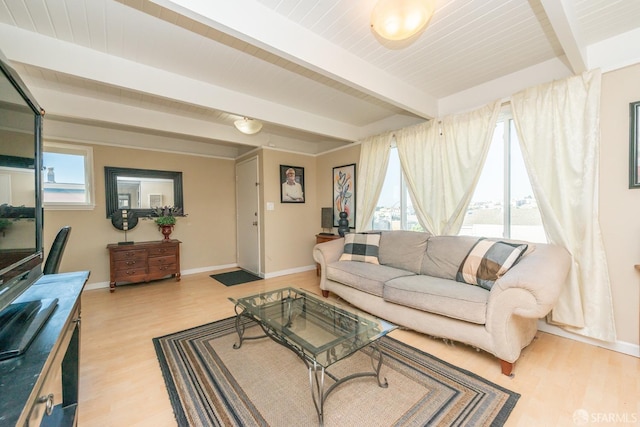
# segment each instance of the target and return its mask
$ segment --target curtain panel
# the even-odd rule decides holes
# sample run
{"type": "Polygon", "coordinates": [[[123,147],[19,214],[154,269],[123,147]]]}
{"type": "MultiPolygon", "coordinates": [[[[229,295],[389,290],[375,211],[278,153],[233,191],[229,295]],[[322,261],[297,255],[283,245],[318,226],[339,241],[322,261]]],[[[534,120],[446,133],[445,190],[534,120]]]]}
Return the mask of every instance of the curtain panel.
{"type": "Polygon", "coordinates": [[[497,101],[484,107],[468,113],[448,116],[441,119],[406,128],[396,132],[396,139],[401,165],[417,217],[423,228],[435,235],[454,235],[458,233],[464,220],[465,213],[474,191],[486,158],[500,109],[500,102],[497,101]]]}
{"type": "Polygon", "coordinates": [[[567,283],[561,294],[559,302],[550,315],[549,321],[575,333],[607,341],[615,341],[615,327],[608,269],[599,223],[598,206],[598,186],[600,129],[599,118],[601,73],[597,70],[577,76],[528,89],[513,95],[511,100],[514,120],[519,137],[523,156],[548,239],[552,243],[564,246],[572,255],[573,261],[567,283]]]}
{"type": "Polygon", "coordinates": [[[386,174],[389,158],[389,153],[391,146],[393,136],[393,132],[388,132],[367,138],[361,142],[361,149],[357,181],[356,204],[357,208],[356,227],[356,231],[364,231],[369,229],[382,188],[386,174]]]}

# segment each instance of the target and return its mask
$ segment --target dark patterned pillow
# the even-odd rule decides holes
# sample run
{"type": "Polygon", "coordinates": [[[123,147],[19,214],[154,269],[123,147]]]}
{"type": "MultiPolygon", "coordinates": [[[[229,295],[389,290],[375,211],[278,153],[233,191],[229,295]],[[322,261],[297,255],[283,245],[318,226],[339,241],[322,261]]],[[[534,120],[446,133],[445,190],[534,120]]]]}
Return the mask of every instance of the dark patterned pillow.
{"type": "Polygon", "coordinates": [[[490,290],[494,283],[508,271],[520,258],[527,249],[528,244],[512,244],[500,241],[493,241],[485,239],[480,239],[471,249],[463,261],[458,270],[456,277],[457,281],[474,285],[490,290]]]}
{"type": "Polygon", "coordinates": [[[339,260],[340,261],[354,261],[371,263],[375,264],[379,264],[378,256],[379,250],[380,234],[358,233],[350,233],[345,235],[344,247],[344,251],[339,260]]]}

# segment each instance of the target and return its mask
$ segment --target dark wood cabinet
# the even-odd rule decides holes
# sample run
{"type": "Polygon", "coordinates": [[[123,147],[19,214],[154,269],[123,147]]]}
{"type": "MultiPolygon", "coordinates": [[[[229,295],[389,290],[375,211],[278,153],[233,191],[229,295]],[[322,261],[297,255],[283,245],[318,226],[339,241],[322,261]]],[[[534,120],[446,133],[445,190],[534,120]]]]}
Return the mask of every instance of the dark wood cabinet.
{"type": "Polygon", "coordinates": [[[138,283],[159,279],[169,276],[175,277],[176,281],[180,281],[180,240],[140,242],[126,245],[111,244],[107,246],[110,256],[110,291],[114,293],[117,282],[138,283]]]}
{"type": "Polygon", "coordinates": [[[89,271],[77,272],[45,275],[41,277],[16,300],[17,303],[55,298],[58,302],[55,310],[23,354],[0,362],[0,426],[77,426],[79,384],[80,330],[81,293],[89,276],[89,271]]]}

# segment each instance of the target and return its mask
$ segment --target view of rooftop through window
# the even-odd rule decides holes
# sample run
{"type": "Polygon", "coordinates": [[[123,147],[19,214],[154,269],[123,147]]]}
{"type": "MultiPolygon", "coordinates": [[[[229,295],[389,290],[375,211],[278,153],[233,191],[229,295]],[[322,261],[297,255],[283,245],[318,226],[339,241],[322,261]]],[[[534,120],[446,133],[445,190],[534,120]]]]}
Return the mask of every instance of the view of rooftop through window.
{"type": "Polygon", "coordinates": [[[45,206],[62,205],[72,206],[87,205],[91,203],[90,196],[90,181],[91,171],[87,169],[91,163],[90,159],[91,151],[86,148],[70,147],[64,144],[47,143],[44,148],[43,157],[43,199],[45,206]]]}

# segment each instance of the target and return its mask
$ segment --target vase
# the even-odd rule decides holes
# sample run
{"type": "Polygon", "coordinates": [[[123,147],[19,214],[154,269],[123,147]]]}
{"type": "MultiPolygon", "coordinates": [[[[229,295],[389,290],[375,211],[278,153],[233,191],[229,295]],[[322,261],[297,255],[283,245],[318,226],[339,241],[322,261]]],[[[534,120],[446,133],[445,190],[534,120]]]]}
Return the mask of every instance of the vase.
{"type": "Polygon", "coordinates": [[[169,237],[172,232],[174,226],[172,225],[160,225],[159,227],[161,231],[164,236],[164,241],[169,241],[170,239],[169,237]]]}
{"type": "Polygon", "coordinates": [[[347,218],[348,214],[344,211],[339,213],[338,228],[338,234],[343,238],[345,234],[349,232],[349,222],[347,218]]]}

